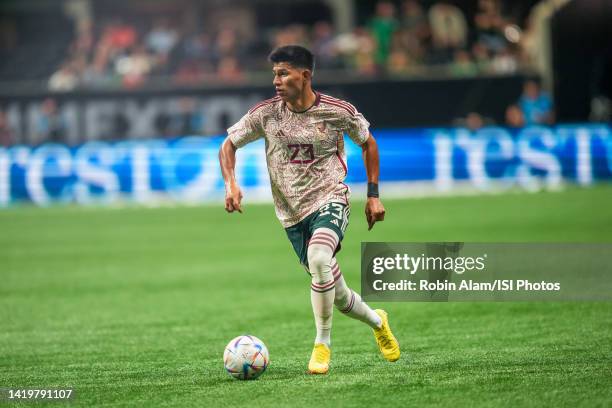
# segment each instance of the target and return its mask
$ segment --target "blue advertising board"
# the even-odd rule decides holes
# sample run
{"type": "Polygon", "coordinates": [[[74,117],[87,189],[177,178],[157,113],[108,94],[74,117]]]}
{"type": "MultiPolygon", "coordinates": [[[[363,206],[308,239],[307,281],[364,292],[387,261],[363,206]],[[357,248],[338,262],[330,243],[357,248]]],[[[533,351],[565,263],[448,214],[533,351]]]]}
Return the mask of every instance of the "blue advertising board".
{"type": "MultiPolygon", "coordinates": [[[[427,187],[434,191],[453,192],[456,188],[468,186],[475,191],[488,191],[496,189],[519,188],[529,190],[554,189],[568,183],[589,185],[597,181],[612,180],[612,127],[605,125],[565,125],[553,127],[531,127],[520,129],[489,127],[474,132],[464,129],[402,129],[373,131],[379,146],[381,158],[381,190],[395,186],[397,191],[410,195],[413,189],[427,187]]],[[[109,203],[122,201],[149,202],[168,200],[182,202],[202,202],[218,200],[223,197],[224,186],[218,162],[218,151],[224,137],[185,137],[171,140],[156,139],[113,142],[90,142],[74,147],[49,143],[34,147],[21,145],[0,149],[0,206],[5,207],[17,202],[29,201],[41,206],[56,203],[109,203]]],[[[236,174],[239,182],[251,199],[270,199],[263,141],[259,140],[238,150],[236,174]]],[[[360,147],[347,140],[348,172],[346,183],[358,186],[366,181],[360,147]]]]}

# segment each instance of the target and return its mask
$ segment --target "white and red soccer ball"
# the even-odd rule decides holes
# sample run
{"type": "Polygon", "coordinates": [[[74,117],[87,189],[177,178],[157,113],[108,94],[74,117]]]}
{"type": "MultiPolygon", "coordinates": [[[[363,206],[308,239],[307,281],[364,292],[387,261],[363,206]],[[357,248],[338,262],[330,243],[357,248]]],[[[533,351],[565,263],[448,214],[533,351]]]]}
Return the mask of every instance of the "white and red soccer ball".
{"type": "Polygon", "coordinates": [[[242,380],[250,380],[255,379],[261,375],[266,369],[269,363],[269,354],[267,348],[263,342],[255,336],[249,335],[241,335],[231,340],[227,345],[225,349],[223,358],[226,371],[233,377],[242,380]]]}

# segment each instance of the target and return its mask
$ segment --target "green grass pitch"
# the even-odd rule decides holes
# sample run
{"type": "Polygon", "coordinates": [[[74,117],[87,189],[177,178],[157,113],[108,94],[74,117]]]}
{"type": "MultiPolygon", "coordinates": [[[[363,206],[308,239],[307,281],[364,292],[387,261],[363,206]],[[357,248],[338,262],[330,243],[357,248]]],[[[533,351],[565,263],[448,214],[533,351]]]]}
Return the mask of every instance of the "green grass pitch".
{"type": "MultiPolygon", "coordinates": [[[[335,312],[331,374],[311,377],[305,373],[314,335],[309,298],[309,280],[299,264],[270,205],[251,205],[246,198],[244,214],[226,214],[221,206],[111,209],[64,207],[41,209],[25,207],[0,211],[0,387],[74,387],[76,395],[70,406],[178,406],[182,407],[241,406],[365,407],[370,406],[612,406],[612,303],[399,303],[373,304],[389,311],[391,325],[402,345],[402,359],[392,364],[381,359],[369,328],[335,312]],[[222,366],[223,346],[233,337],[246,332],[260,337],[270,349],[271,364],[259,381],[243,382],[229,378],[222,366]]],[[[535,241],[612,242],[612,185],[589,189],[570,188],[564,192],[385,201],[388,219],[367,233],[362,202],[354,202],[351,221],[339,260],[348,283],[359,290],[359,241],[535,241]]]]}

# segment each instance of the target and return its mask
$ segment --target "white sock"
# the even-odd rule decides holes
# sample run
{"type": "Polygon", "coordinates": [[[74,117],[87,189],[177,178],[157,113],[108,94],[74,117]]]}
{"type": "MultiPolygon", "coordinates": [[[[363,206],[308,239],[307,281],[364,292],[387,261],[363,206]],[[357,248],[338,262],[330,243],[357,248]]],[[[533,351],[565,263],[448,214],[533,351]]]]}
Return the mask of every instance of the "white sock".
{"type": "Polygon", "coordinates": [[[334,303],[338,310],[350,317],[361,321],[373,328],[380,328],[382,321],[379,315],[374,312],[361,298],[359,294],[349,288],[348,287],[343,277],[338,264],[334,257],[332,260],[332,272],[335,283],[335,296],[334,303]]]}
{"type": "Polygon", "coordinates": [[[311,302],[314,315],[315,318],[316,332],[315,344],[322,343],[331,346],[331,333],[333,309],[334,290],[332,286],[332,290],[322,293],[317,292],[311,288],[311,302]]]}
{"type": "Polygon", "coordinates": [[[309,270],[312,278],[311,287],[311,301],[317,333],[315,339],[315,343],[321,343],[331,346],[331,333],[333,310],[335,295],[335,284],[331,269],[331,260],[338,242],[338,237],[331,229],[321,228],[315,231],[309,243],[308,252],[308,256],[309,270]]]}

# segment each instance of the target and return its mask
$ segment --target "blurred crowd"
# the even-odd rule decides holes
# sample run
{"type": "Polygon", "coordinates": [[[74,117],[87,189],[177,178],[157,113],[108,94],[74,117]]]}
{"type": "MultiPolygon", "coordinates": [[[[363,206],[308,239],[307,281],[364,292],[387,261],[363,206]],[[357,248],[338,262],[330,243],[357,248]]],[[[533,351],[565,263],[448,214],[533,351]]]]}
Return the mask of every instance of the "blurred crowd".
{"type": "Polygon", "coordinates": [[[549,93],[543,90],[538,79],[529,79],[524,82],[522,93],[518,99],[506,107],[504,117],[504,123],[497,123],[496,121],[477,112],[470,112],[464,117],[456,118],[453,122],[453,126],[462,127],[475,131],[486,126],[504,125],[510,128],[521,128],[525,126],[538,125],[551,125],[555,123],[555,116],[553,106],[553,101],[549,93]]]}
{"type": "Polygon", "coordinates": [[[81,87],[108,86],[114,84],[127,88],[135,88],[159,78],[177,85],[196,85],[204,83],[230,82],[241,83],[255,73],[267,70],[266,54],[277,45],[302,44],[310,47],[317,56],[317,68],[323,70],[342,70],[362,76],[397,75],[417,75],[438,72],[455,77],[513,73],[526,62],[522,48],[526,32],[524,23],[504,14],[500,0],[479,0],[477,12],[468,17],[461,8],[443,1],[435,2],[427,8],[417,0],[405,0],[401,2],[381,1],[376,4],[374,14],[349,33],[337,33],[331,23],[323,20],[310,25],[295,24],[267,29],[260,27],[259,32],[246,34],[231,26],[212,31],[205,29],[185,29],[170,17],[151,17],[149,21],[131,21],[127,18],[114,17],[94,23],[89,20],[80,21],[67,56],[50,78],[48,84],[51,90],[65,91],[81,87]]]}
{"type": "MultiPolygon", "coordinates": [[[[258,75],[269,75],[268,53],[275,47],[288,44],[302,44],[311,48],[317,57],[317,73],[341,73],[342,77],[357,76],[361,78],[404,77],[438,74],[453,77],[512,74],[533,63],[534,50],[539,50],[534,34],[535,18],[527,9],[523,14],[507,11],[509,2],[500,0],[478,0],[469,11],[442,0],[381,0],[376,3],[371,14],[359,18],[360,24],[348,32],[337,33],[331,21],[320,20],[310,24],[295,24],[265,27],[245,27],[236,19],[235,24],[186,24],[176,15],[137,14],[137,18],[128,14],[98,16],[77,20],[65,57],[48,79],[49,90],[62,92],[77,89],[133,89],[152,84],[189,87],[207,84],[241,84],[258,75]]],[[[453,121],[453,125],[475,130],[488,125],[504,125],[517,128],[535,124],[553,124],[555,119],[552,99],[538,80],[527,80],[524,85],[521,96],[507,106],[504,118],[501,114],[494,120],[478,112],[469,112],[453,121]]],[[[168,137],[202,133],[207,119],[193,98],[184,98],[176,112],[161,113],[154,118],[154,128],[157,135],[168,137]]],[[[32,140],[65,142],[68,132],[68,123],[58,101],[49,96],[41,105],[39,115],[28,127],[32,140]]],[[[7,111],[0,108],[0,147],[15,144],[15,133],[9,123],[7,111]]],[[[114,138],[127,134],[128,125],[122,113],[111,119],[114,138]]],[[[607,105],[601,109],[609,114],[610,109],[607,105]]]]}

